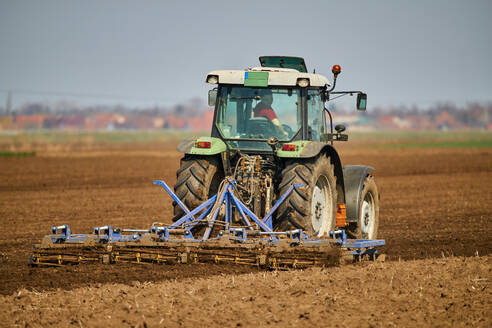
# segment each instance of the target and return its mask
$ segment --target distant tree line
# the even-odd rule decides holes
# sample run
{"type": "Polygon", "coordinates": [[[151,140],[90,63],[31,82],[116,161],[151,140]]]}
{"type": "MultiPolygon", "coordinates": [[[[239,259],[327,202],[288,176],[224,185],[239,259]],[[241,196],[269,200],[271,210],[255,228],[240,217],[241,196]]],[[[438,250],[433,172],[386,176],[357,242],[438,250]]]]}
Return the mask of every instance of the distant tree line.
{"type": "MultiPolygon", "coordinates": [[[[203,99],[197,97],[181,103],[170,106],[156,106],[141,108],[134,108],[122,105],[97,105],[83,106],[74,102],[66,101],[59,101],[52,104],[42,103],[36,102],[24,104],[13,109],[11,114],[16,115],[33,115],[37,114],[66,115],[84,117],[99,113],[110,113],[126,115],[135,115],[153,117],[160,117],[173,116],[182,118],[195,117],[202,115],[205,111],[210,109],[203,99]]],[[[365,112],[356,114],[372,120],[377,120],[386,116],[393,116],[403,119],[411,117],[424,117],[432,121],[439,117],[442,113],[446,113],[453,117],[459,124],[466,126],[484,128],[492,124],[492,102],[488,103],[471,102],[461,107],[451,103],[439,103],[428,108],[423,109],[416,106],[390,106],[384,107],[378,106],[370,108],[365,112]]],[[[332,106],[330,109],[339,114],[354,114],[353,110],[348,111],[341,107],[332,106]]],[[[0,110],[2,116],[6,111],[0,110]]]]}
{"type": "MultiPolygon", "coordinates": [[[[376,120],[386,116],[392,116],[404,119],[410,117],[425,117],[432,121],[433,121],[442,114],[446,113],[453,117],[456,121],[465,126],[483,128],[492,123],[492,102],[487,103],[471,102],[461,107],[453,103],[438,103],[427,108],[420,108],[416,106],[411,106],[411,107],[403,105],[399,106],[389,106],[385,107],[377,106],[369,109],[362,114],[371,119],[376,120]]],[[[342,108],[335,108],[334,112],[348,114],[350,112],[342,108]]],[[[353,110],[349,111],[353,114],[353,110]]]]}
{"type": "MultiPolygon", "coordinates": [[[[137,114],[145,116],[162,116],[173,115],[181,117],[191,117],[198,116],[208,109],[207,105],[201,98],[193,98],[188,101],[170,106],[156,106],[140,108],[124,106],[125,105],[89,105],[83,106],[73,102],[61,101],[51,104],[34,102],[24,104],[15,108],[12,112],[18,115],[30,115],[41,114],[64,115],[88,116],[93,114],[102,113],[129,114],[137,114]]],[[[5,111],[1,109],[0,113],[3,114],[5,111]]]]}

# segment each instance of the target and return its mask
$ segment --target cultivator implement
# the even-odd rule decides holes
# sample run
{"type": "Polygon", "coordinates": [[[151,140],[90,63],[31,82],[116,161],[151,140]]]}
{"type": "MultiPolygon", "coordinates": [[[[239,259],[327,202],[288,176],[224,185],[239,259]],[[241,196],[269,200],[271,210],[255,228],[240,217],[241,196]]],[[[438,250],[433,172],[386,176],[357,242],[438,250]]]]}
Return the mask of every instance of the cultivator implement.
{"type": "Polygon", "coordinates": [[[353,260],[374,259],[378,256],[376,247],[384,245],[384,240],[358,240],[348,239],[344,230],[331,231],[328,235],[320,238],[314,238],[300,229],[287,231],[273,231],[272,217],[278,207],[298,185],[292,185],[262,219],[258,218],[236,195],[236,181],[227,177],[222,183],[217,194],[199,206],[190,211],[163,181],[154,181],[155,184],[164,188],[185,213],[181,218],[171,225],[155,223],[148,229],[121,229],[110,226],[95,227],[91,234],[73,234],[68,224],[50,228],[52,234],[45,236],[40,244],[35,245],[29,263],[34,266],[56,266],[86,263],[103,263],[107,264],[128,262],[142,264],[151,263],[164,264],[211,263],[241,264],[269,268],[304,268],[314,266],[331,266],[339,263],[340,259],[349,257],[353,260]]]}

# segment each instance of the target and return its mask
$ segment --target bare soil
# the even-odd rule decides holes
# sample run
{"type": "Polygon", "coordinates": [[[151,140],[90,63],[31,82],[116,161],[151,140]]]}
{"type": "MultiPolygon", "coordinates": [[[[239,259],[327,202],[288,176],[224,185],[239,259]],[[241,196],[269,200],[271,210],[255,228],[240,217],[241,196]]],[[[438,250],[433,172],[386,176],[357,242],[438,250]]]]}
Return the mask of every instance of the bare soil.
{"type": "Polygon", "coordinates": [[[311,326],[374,327],[408,326],[413,327],[432,326],[461,327],[465,326],[488,327],[492,324],[492,292],[490,287],[492,256],[484,257],[433,259],[399,262],[373,263],[325,269],[314,268],[303,271],[279,272],[262,272],[239,275],[225,274],[209,277],[180,279],[155,283],[97,284],[68,291],[61,290],[39,293],[22,289],[9,296],[1,296],[0,325],[13,326],[97,326],[150,327],[209,326],[232,327],[277,326],[288,327],[311,326]]]}
{"type": "Polygon", "coordinates": [[[169,222],[172,215],[171,201],[164,191],[152,184],[152,180],[161,178],[173,186],[180,156],[175,150],[176,141],[143,146],[132,145],[94,149],[68,149],[39,152],[37,157],[0,158],[0,220],[4,228],[0,238],[0,295],[0,325],[56,325],[99,326],[105,324],[134,326],[138,324],[173,326],[198,324],[231,326],[272,325],[388,326],[392,325],[423,326],[491,325],[492,298],[490,293],[492,241],[492,149],[402,149],[368,148],[356,143],[340,146],[343,164],[366,164],[376,168],[376,181],[381,194],[380,237],[387,240],[385,251],[389,262],[292,272],[265,272],[244,266],[198,265],[165,266],[161,265],[94,265],[38,269],[27,267],[27,261],[32,245],[40,241],[52,225],[69,224],[75,232],[89,232],[94,226],[147,227],[154,221],[169,222]]]}

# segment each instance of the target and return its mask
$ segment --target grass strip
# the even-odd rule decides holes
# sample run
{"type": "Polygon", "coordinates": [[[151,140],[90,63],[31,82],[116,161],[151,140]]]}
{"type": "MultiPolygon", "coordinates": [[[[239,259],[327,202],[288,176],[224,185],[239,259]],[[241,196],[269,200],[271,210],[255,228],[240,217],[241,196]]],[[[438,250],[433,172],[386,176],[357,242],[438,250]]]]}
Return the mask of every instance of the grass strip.
{"type": "Polygon", "coordinates": [[[0,151],[0,157],[31,157],[36,156],[36,152],[16,152],[4,151],[0,151]]]}

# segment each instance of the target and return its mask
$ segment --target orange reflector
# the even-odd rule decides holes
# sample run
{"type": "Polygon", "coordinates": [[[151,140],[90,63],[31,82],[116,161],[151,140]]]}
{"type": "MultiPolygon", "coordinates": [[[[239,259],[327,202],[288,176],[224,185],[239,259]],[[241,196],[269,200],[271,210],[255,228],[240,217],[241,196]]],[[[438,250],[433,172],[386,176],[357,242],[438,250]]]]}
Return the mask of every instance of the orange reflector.
{"type": "Polygon", "coordinates": [[[342,203],[338,203],[340,204],[337,204],[336,221],[338,227],[344,227],[347,225],[346,218],[346,205],[342,203]]]}
{"type": "Polygon", "coordinates": [[[196,143],[196,147],[199,148],[211,148],[211,142],[209,141],[200,141],[196,143]]]}
{"type": "Polygon", "coordinates": [[[341,72],[341,68],[340,65],[334,65],[332,68],[332,73],[334,74],[338,74],[341,72]]]}
{"type": "Polygon", "coordinates": [[[296,151],[296,145],[294,144],[283,144],[282,146],[282,150],[285,151],[296,151]]]}

